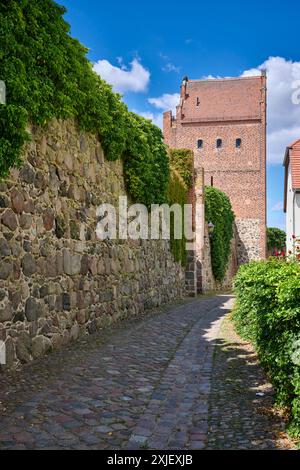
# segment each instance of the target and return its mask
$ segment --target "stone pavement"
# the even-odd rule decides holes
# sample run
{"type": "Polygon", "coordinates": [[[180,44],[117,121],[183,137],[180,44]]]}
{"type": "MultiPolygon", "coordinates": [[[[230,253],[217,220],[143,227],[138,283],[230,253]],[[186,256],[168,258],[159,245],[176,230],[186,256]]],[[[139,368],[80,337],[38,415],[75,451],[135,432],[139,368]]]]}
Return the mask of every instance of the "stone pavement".
{"type": "MultiPolygon", "coordinates": [[[[217,362],[216,375],[213,367],[215,346],[219,344],[220,326],[223,318],[233,305],[233,299],[229,296],[217,296],[212,298],[190,301],[141,318],[123,322],[29,365],[21,370],[0,375],[0,449],[185,449],[226,448],[228,443],[234,448],[242,445],[246,448],[257,437],[263,442],[268,423],[262,414],[259,430],[251,429],[251,411],[247,410],[247,404],[254,396],[250,390],[241,406],[230,403],[235,396],[229,393],[227,401],[228,385],[223,386],[224,376],[221,363],[217,362]],[[235,418],[222,429],[222,415],[231,413],[234,407],[235,418]],[[239,409],[250,421],[238,416],[239,409]],[[238,431],[232,433],[230,426],[235,426],[238,431]],[[229,432],[235,436],[227,441],[229,432]],[[242,436],[247,423],[244,441],[242,436]]],[[[266,443],[270,448],[275,445],[269,432],[266,443]]],[[[241,360],[236,366],[241,368],[245,365],[241,360]]]]}
{"type": "Polygon", "coordinates": [[[274,408],[273,389],[259,364],[257,355],[250,344],[242,340],[235,332],[232,324],[227,316],[222,323],[215,349],[210,399],[207,449],[227,449],[250,450],[295,449],[296,445],[285,433],[285,423],[280,411],[274,408]]]}

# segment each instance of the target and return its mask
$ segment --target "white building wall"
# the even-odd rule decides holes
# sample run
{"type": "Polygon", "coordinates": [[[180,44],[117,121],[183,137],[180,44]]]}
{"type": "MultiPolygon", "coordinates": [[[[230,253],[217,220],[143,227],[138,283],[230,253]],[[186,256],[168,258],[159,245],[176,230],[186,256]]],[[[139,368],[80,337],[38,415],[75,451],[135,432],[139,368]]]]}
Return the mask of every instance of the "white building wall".
{"type": "Polygon", "coordinates": [[[297,193],[294,193],[294,234],[296,235],[297,239],[300,239],[300,194],[299,192],[295,192],[297,193]]]}
{"type": "Polygon", "coordinates": [[[287,200],[286,223],[287,245],[287,250],[293,251],[293,239],[292,237],[294,233],[294,206],[293,208],[294,202],[294,193],[292,189],[291,165],[289,165],[288,172],[287,195],[287,200]]]}

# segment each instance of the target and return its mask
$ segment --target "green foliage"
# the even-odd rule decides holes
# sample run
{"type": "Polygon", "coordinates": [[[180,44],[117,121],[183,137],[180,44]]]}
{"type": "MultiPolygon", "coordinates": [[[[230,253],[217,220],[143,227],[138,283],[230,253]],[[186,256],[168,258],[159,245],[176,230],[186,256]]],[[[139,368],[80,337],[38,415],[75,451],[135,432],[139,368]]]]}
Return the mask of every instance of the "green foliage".
{"type": "Polygon", "coordinates": [[[86,57],[87,49],[69,35],[70,28],[63,18],[65,9],[52,0],[8,0],[0,3],[0,79],[6,81],[8,110],[1,110],[1,119],[8,115],[9,119],[5,135],[0,142],[0,176],[5,176],[12,165],[20,162],[22,147],[27,138],[26,123],[43,125],[53,118],[75,118],[82,130],[90,131],[99,135],[106,157],[110,160],[115,160],[125,155],[125,169],[128,185],[133,197],[146,204],[165,201],[168,181],[167,156],[160,130],[145,120],[132,116],[118,94],[113,93],[112,88],[94,72],[91,64],[86,57]],[[137,176],[133,175],[133,168],[137,169],[137,176]]]}
{"type": "Polygon", "coordinates": [[[275,248],[279,250],[284,250],[286,246],[286,233],[282,230],[278,228],[268,228],[267,231],[267,241],[268,249],[271,250],[275,248]]]}
{"type": "Polygon", "coordinates": [[[233,228],[234,216],[229,198],[221,191],[213,187],[205,187],[205,207],[206,221],[214,223],[214,231],[210,239],[211,247],[212,266],[214,277],[219,281],[223,281],[226,271],[230,255],[231,243],[233,236],[233,228]]]}
{"type": "Polygon", "coordinates": [[[8,173],[11,166],[20,164],[20,156],[23,145],[29,138],[29,134],[25,131],[27,120],[27,114],[24,109],[13,105],[0,105],[0,174],[6,176],[8,173]],[[2,155],[5,155],[5,158],[1,158],[2,155]]]}
{"type": "MultiPolygon", "coordinates": [[[[169,156],[171,172],[168,189],[168,201],[171,206],[174,204],[179,204],[182,209],[182,214],[184,214],[184,205],[188,203],[188,194],[193,182],[193,161],[194,157],[192,151],[188,149],[169,149],[169,156]]],[[[186,239],[184,235],[184,217],[182,217],[182,231],[183,235],[182,239],[178,240],[174,238],[174,218],[171,214],[171,247],[175,260],[182,263],[184,267],[186,264],[186,239]]]]}
{"type": "Polygon", "coordinates": [[[183,180],[186,186],[190,188],[193,182],[193,174],[194,156],[192,151],[188,149],[170,149],[169,156],[170,154],[170,164],[172,168],[176,170],[183,180]]]}
{"type": "MultiPolygon", "coordinates": [[[[176,170],[172,169],[169,183],[168,192],[168,200],[170,205],[179,204],[184,212],[184,206],[188,201],[188,189],[185,183],[181,177],[176,170]]],[[[174,217],[171,213],[171,247],[174,257],[177,262],[181,262],[184,267],[186,264],[186,240],[184,236],[179,240],[174,238],[174,217]]],[[[182,218],[182,229],[184,235],[184,221],[182,218]]]]}
{"type": "Polygon", "coordinates": [[[253,262],[240,268],[235,281],[235,288],[237,296],[237,305],[233,318],[238,331],[245,339],[249,340],[255,345],[263,365],[265,366],[275,388],[277,403],[290,407],[292,419],[291,430],[300,437],[300,302],[300,265],[296,263],[287,263],[281,260],[271,259],[266,262],[253,262]]]}
{"type": "Polygon", "coordinates": [[[167,198],[167,191],[169,179],[169,161],[161,130],[149,121],[130,112],[129,129],[129,136],[127,144],[126,154],[124,158],[125,180],[129,191],[135,200],[143,203],[149,206],[154,203],[159,204],[166,202],[167,198]]]}

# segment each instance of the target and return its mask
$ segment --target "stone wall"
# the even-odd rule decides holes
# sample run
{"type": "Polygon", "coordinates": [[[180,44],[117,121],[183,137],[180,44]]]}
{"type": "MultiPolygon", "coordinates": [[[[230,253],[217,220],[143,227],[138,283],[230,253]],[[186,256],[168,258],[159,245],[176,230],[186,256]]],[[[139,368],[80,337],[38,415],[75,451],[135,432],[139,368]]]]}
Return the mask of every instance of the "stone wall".
{"type": "Polygon", "coordinates": [[[248,263],[255,260],[260,260],[261,258],[259,239],[262,231],[266,232],[266,229],[259,219],[237,219],[236,224],[238,236],[237,243],[237,251],[238,261],[239,265],[242,264],[248,263]]]}
{"type": "Polygon", "coordinates": [[[97,223],[96,210],[100,203],[118,204],[118,196],[126,194],[121,161],[109,162],[105,160],[99,141],[95,136],[79,133],[72,121],[63,122],[53,121],[47,130],[32,129],[32,140],[24,155],[24,165],[19,169],[13,169],[8,178],[0,184],[0,340],[5,341],[8,366],[30,361],[113,322],[120,318],[135,315],[184,295],[184,273],[180,265],[174,262],[168,242],[160,241],[145,241],[101,242],[97,240],[95,231],[97,223]]]}

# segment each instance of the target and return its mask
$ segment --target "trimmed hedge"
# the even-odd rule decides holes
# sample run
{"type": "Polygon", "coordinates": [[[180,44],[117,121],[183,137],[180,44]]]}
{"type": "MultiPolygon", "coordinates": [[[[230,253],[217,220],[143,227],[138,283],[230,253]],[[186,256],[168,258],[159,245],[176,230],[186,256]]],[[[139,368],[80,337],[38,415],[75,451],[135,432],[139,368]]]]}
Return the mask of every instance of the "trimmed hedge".
{"type": "Polygon", "coordinates": [[[290,429],[296,436],[300,437],[300,265],[296,263],[289,263],[275,259],[271,259],[266,262],[253,262],[240,268],[235,281],[235,289],[237,296],[237,302],[233,317],[237,330],[243,338],[252,342],[257,349],[261,362],[266,369],[274,386],[277,403],[289,407],[291,414],[291,422],[290,429]]]}
{"type": "Polygon", "coordinates": [[[70,28],[63,18],[66,9],[52,0],[8,0],[0,3],[0,79],[6,81],[7,105],[0,105],[0,127],[5,130],[0,134],[0,176],[6,176],[11,166],[20,164],[23,145],[29,137],[26,131],[27,123],[44,125],[54,118],[66,119],[74,117],[82,130],[98,134],[107,159],[114,160],[124,157],[126,179],[128,190],[136,201],[146,204],[166,202],[169,175],[167,150],[164,144],[161,130],[146,120],[130,113],[118,94],[112,92],[112,88],[93,71],[92,65],[86,57],[87,49],[69,35],[70,28]]]}
{"type": "Polygon", "coordinates": [[[215,226],[213,234],[210,238],[211,250],[211,257],[213,273],[216,280],[221,281],[224,279],[229,261],[231,249],[231,241],[233,237],[233,229],[234,215],[229,198],[221,191],[213,187],[205,187],[205,216],[207,223],[212,222],[215,226]]]}

